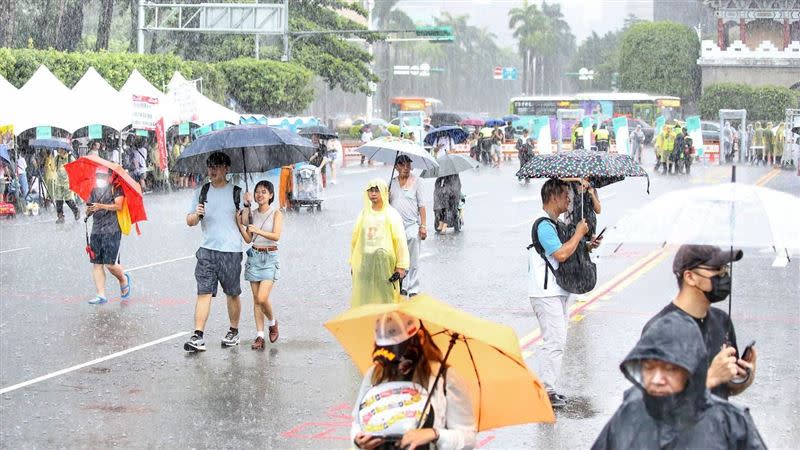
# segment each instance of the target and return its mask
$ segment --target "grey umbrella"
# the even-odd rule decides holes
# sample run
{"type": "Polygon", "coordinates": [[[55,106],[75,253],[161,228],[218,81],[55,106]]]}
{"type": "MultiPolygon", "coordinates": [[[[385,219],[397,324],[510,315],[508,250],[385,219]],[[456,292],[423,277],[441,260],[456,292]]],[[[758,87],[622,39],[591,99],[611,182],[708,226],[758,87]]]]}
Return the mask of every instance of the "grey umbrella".
{"type": "Polygon", "coordinates": [[[436,159],[440,167],[423,170],[420,176],[423,178],[437,178],[457,174],[478,167],[478,162],[464,155],[458,154],[446,154],[436,159]]]}

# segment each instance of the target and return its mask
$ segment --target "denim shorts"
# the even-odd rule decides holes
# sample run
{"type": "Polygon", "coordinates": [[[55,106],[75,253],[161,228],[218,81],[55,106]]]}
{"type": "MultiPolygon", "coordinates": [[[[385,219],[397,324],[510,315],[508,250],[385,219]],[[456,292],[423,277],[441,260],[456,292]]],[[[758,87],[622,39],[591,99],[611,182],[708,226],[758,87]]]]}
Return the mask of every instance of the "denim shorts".
{"type": "Polygon", "coordinates": [[[279,258],[277,252],[259,252],[252,249],[247,249],[247,259],[245,265],[245,280],[252,282],[269,281],[277,281],[279,277],[280,267],[279,258]]]}
{"type": "Polygon", "coordinates": [[[241,286],[240,281],[242,252],[223,252],[200,247],[196,253],[197,262],[195,269],[195,276],[197,284],[197,294],[200,295],[210,294],[215,297],[217,293],[218,285],[221,285],[224,293],[229,296],[237,296],[241,294],[241,286]]]}

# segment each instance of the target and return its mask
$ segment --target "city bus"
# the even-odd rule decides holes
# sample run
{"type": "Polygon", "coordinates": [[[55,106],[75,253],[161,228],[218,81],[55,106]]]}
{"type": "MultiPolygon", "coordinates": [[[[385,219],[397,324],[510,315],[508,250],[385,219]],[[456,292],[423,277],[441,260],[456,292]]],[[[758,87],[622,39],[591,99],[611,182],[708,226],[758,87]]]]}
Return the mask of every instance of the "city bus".
{"type": "Polygon", "coordinates": [[[652,125],[658,115],[664,115],[668,121],[680,118],[681,101],[678,97],[637,93],[579,93],[570,95],[556,96],[537,96],[515,97],[511,99],[510,112],[521,117],[528,116],[541,116],[545,115],[555,117],[557,109],[582,109],[586,115],[602,115],[604,119],[623,116],[631,118],[638,118],[652,125]]]}
{"type": "Polygon", "coordinates": [[[390,101],[390,118],[398,117],[400,111],[423,111],[427,117],[430,117],[432,113],[437,111],[441,108],[442,102],[438,99],[426,97],[393,97],[390,101]]]}

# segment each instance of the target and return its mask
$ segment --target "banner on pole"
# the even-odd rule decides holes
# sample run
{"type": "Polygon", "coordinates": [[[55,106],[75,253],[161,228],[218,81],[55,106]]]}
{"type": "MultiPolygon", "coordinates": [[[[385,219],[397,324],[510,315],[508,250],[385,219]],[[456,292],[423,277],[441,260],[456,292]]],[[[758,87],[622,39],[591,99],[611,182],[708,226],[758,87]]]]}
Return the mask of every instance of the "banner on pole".
{"type": "Polygon", "coordinates": [[[184,122],[179,124],[179,128],[178,133],[181,136],[185,136],[190,134],[190,123],[186,122],[184,122]]]}
{"type": "Polygon", "coordinates": [[[96,125],[89,125],[88,128],[88,138],[91,139],[101,139],[102,137],[102,125],[98,125],[94,124],[96,125]]]}
{"type": "Polygon", "coordinates": [[[627,117],[618,117],[613,119],[613,124],[616,146],[616,150],[618,154],[630,155],[628,122],[627,117]]]}
{"type": "Polygon", "coordinates": [[[654,139],[662,132],[664,125],[665,127],[666,120],[664,116],[658,116],[655,121],[655,135],[654,139]]]}
{"type": "Polygon", "coordinates": [[[536,147],[540,155],[541,154],[552,154],[552,140],[550,130],[550,123],[549,116],[536,116],[533,120],[533,135],[536,142],[536,147]]]}
{"type": "Polygon", "coordinates": [[[132,127],[138,129],[151,131],[155,129],[155,123],[160,116],[158,113],[158,108],[159,102],[158,98],[154,98],[145,96],[133,95],[132,98],[133,111],[131,121],[132,127]]]}
{"type": "Polygon", "coordinates": [[[51,139],[52,137],[52,128],[48,126],[37,126],[36,129],[36,139],[51,139]]]}
{"type": "Polygon", "coordinates": [[[155,133],[157,142],[157,146],[159,157],[159,167],[162,171],[166,170],[167,166],[167,149],[165,131],[164,124],[164,120],[162,116],[156,123],[155,133]]]}
{"type": "Polygon", "coordinates": [[[703,156],[704,150],[704,146],[700,118],[699,116],[691,116],[686,118],[686,128],[689,136],[692,140],[693,145],[695,149],[697,156],[703,156]]]}

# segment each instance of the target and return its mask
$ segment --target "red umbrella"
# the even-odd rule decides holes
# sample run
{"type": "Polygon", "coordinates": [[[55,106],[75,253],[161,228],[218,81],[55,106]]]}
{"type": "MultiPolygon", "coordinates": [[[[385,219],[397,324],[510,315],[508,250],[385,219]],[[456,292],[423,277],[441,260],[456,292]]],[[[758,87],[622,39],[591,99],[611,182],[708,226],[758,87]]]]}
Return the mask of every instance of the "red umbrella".
{"type": "Polygon", "coordinates": [[[486,122],[482,119],[478,118],[467,118],[458,123],[461,125],[475,126],[478,127],[483,126],[486,122]]]}
{"type": "Polygon", "coordinates": [[[140,186],[120,165],[96,156],[85,156],[65,165],[69,180],[70,189],[81,197],[84,201],[88,201],[90,195],[96,184],[95,176],[97,168],[102,167],[110,169],[113,174],[112,179],[123,191],[130,216],[131,224],[136,225],[137,233],[141,235],[137,222],[147,220],[140,186]]]}

